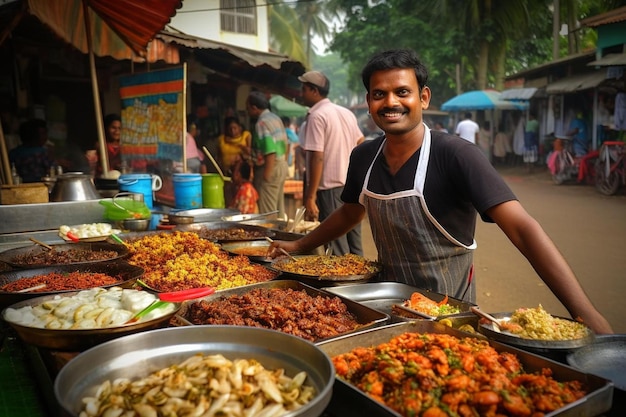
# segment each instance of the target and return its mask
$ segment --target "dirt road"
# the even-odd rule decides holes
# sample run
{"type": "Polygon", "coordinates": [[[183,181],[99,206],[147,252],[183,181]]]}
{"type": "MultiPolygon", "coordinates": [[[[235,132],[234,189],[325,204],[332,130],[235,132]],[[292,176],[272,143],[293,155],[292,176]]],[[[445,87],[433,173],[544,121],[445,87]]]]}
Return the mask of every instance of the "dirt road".
{"type": "MultiPolygon", "coordinates": [[[[528,212],[538,220],[556,244],[575,272],[592,301],[600,310],[618,333],[626,333],[626,237],[626,196],[623,191],[617,196],[608,197],[600,194],[591,186],[575,185],[555,185],[546,170],[540,169],[531,174],[526,174],[522,168],[507,168],[500,171],[528,212]]],[[[487,312],[502,312],[525,306],[532,307],[540,304],[552,314],[567,316],[566,310],[540,279],[524,257],[516,249],[496,225],[479,222],[476,237],[478,244],[475,256],[477,287],[477,303],[487,312]]],[[[365,257],[376,260],[376,250],[372,243],[369,225],[363,224],[365,257]]]]}

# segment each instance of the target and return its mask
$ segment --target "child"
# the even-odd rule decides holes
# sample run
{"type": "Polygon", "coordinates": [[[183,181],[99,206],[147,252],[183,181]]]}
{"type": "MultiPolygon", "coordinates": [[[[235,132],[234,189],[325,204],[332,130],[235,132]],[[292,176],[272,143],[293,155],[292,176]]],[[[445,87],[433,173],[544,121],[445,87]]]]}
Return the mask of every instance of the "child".
{"type": "Polygon", "coordinates": [[[235,194],[229,206],[231,208],[238,209],[243,214],[251,214],[258,213],[258,205],[257,207],[258,193],[252,184],[253,176],[252,166],[246,161],[238,161],[234,167],[233,178],[232,180],[235,187],[235,194]]]}

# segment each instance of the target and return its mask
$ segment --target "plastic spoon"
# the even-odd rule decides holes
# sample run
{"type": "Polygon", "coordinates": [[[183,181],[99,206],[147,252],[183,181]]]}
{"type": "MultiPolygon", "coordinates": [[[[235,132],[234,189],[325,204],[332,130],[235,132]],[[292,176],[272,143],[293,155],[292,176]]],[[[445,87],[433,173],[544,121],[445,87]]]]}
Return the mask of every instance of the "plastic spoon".
{"type": "Polygon", "coordinates": [[[157,295],[159,299],[155,301],[137,313],[124,324],[129,324],[134,323],[152,311],[161,307],[170,302],[175,303],[203,297],[214,293],[216,289],[207,287],[196,288],[172,292],[158,293],[157,295]]]}

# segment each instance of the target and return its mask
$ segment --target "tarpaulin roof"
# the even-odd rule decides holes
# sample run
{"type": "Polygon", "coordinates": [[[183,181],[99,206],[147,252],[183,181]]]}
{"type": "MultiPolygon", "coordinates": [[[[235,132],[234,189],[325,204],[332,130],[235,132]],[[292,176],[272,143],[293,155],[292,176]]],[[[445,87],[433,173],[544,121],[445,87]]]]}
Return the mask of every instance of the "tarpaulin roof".
{"type": "Polygon", "coordinates": [[[575,75],[561,79],[549,84],[546,88],[546,92],[549,94],[556,94],[569,93],[597,87],[599,85],[606,79],[606,71],[599,71],[601,70],[595,72],[575,75]]]}
{"type": "Polygon", "coordinates": [[[589,66],[597,66],[601,67],[608,66],[626,66],[626,53],[616,53],[614,54],[608,54],[599,59],[593,61],[587,64],[589,66]]]}
{"type": "Polygon", "coordinates": [[[537,88],[531,87],[526,88],[515,88],[502,91],[500,99],[504,100],[519,101],[526,101],[533,97],[536,92],[537,92],[537,88]]]}
{"type": "Polygon", "coordinates": [[[501,93],[495,90],[476,90],[463,93],[449,100],[442,104],[441,109],[445,111],[462,111],[485,110],[493,109],[502,110],[509,110],[522,109],[526,107],[525,103],[518,102],[506,101],[501,99],[501,93]]]}

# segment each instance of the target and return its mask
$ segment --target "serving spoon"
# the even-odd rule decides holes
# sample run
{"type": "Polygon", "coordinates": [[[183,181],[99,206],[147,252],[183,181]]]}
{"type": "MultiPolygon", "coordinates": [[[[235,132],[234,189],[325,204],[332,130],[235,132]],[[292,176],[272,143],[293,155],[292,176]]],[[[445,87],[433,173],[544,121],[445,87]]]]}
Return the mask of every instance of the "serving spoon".
{"type": "Polygon", "coordinates": [[[502,331],[502,326],[500,320],[489,314],[481,310],[477,307],[472,306],[471,308],[470,306],[470,311],[475,314],[490,321],[491,322],[496,326],[497,331],[502,331]]]}
{"type": "Polygon", "coordinates": [[[157,293],[158,299],[152,302],[152,303],[137,313],[124,324],[133,324],[152,311],[161,307],[169,303],[181,302],[206,296],[214,293],[216,289],[208,287],[203,287],[201,288],[195,288],[171,292],[157,293]]]}

